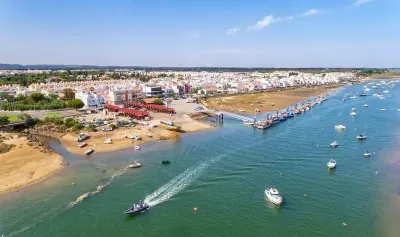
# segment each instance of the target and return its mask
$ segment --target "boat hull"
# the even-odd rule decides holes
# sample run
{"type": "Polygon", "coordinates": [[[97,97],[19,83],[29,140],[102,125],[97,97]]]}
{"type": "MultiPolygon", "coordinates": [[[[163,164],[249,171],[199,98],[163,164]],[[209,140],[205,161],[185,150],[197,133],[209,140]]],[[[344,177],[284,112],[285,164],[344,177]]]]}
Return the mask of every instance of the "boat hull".
{"type": "Polygon", "coordinates": [[[131,208],[125,211],[124,214],[129,215],[139,214],[140,213],[150,208],[147,205],[141,208],[136,208],[138,209],[131,208]]]}

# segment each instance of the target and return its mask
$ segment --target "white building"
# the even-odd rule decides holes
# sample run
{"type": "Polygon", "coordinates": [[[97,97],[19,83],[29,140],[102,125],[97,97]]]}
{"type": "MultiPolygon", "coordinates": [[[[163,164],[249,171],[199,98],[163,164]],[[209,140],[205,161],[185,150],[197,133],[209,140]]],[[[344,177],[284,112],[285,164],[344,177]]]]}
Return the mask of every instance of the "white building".
{"type": "Polygon", "coordinates": [[[143,92],[144,92],[146,97],[153,97],[155,96],[163,93],[161,86],[153,85],[145,85],[143,88],[143,92]]]}
{"type": "Polygon", "coordinates": [[[105,103],[105,100],[103,96],[99,94],[87,91],[80,91],[75,94],[75,98],[82,100],[85,105],[84,107],[95,107],[100,108],[104,107],[105,103]]]}

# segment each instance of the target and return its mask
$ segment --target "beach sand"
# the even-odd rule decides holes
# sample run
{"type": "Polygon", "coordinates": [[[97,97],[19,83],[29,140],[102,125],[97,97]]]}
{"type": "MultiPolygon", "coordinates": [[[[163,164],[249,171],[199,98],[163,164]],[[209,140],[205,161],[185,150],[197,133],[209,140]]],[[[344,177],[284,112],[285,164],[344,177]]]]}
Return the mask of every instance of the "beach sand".
{"type": "Polygon", "coordinates": [[[277,109],[281,109],[285,108],[290,105],[306,100],[314,96],[326,94],[335,89],[342,86],[341,84],[334,84],[336,85],[322,86],[310,88],[302,88],[291,90],[280,91],[272,92],[267,92],[248,94],[233,95],[229,96],[217,97],[210,97],[205,100],[207,101],[201,102],[209,109],[222,110],[235,112],[239,112],[239,110],[244,110],[244,113],[254,113],[256,109],[260,109],[260,113],[267,112],[271,112],[277,109]]]}
{"type": "Polygon", "coordinates": [[[38,143],[28,141],[26,137],[20,137],[16,134],[10,133],[2,133],[1,136],[9,138],[12,137],[11,139],[6,139],[4,143],[17,145],[13,149],[8,152],[0,154],[0,194],[4,193],[41,180],[62,168],[63,168],[64,164],[62,156],[54,152],[43,146],[39,146],[38,143]]]}

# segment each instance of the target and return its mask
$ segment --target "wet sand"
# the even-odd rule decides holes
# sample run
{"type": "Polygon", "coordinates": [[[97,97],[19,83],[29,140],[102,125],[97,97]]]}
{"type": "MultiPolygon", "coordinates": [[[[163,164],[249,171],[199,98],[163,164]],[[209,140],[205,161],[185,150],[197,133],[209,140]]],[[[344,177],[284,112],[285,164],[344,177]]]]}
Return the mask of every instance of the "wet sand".
{"type": "Polygon", "coordinates": [[[302,88],[290,90],[271,92],[266,92],[250,94],[246,94],[209,98],[203,103],[208,109],[222,110],[235,112],[254,113],[256,109],[259,109],[261,113],[273,111],[277,109],[282,109],[286,107],[311,98],[311,97],[326,94],[333,90],[342,86],[341,84],[334,84],[336,85],[322,86],[310,88],[302,88]]]}
{"type": "Polygon", "coordinates": [[[11,133],[2,133],[1,136],[11,138],[4,141],[4,143],[17,145],[13,149],[8,152],[0,154],[0,194],[14,190],[18,188],[41,180],[62,168],[63,168],[64,164],[62,156],[50,150],[43,146],[40,146],[36,143],[30,143],[26,137],[18,137],[17,134],[11,133]]]}

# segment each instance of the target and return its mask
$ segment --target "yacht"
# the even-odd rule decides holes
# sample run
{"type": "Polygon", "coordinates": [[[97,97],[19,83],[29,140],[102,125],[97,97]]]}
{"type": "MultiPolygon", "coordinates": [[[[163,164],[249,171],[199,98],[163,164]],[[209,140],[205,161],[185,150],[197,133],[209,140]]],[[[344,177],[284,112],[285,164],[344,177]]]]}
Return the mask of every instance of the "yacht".
{"type": "Polygon", "coordinates": [[[338,147],[339,143],[338,145],[337,141],[333,141],[330,145],[331,148],[335,148],[338,147]]]}
{"type": "Polygon", "coordinates": [[[265,192],[266,197],[274,204],[277,205],[281,205],[283,199],[280,195],[278,190],[275,188],[268,188],[270,189],[266,189],[265,192]]]}
{"type": "Polygon", "coordinates": [[[366,157],[366,158],[371,156],[371,155],[368,151],[364,153],[364,157],[366,157]]]}
{"type": "Polygon", "coordinates": [[[365,140],[366,138],[366,136],[362,135],[358,135],[357,138],[359,140],[365,140]]]}
{"type": "Polygon", "coordinates": [[[343,125],[335,125],[335,129],[338,130],[346,130],[346,127],[343,125]]]}
{"type": "Polygon", "coordinates": [[[356,116],[357,114],[357,113],[353,111],[353,112],[350,113],[351,116],[356,116]]]}
{"type": "Polygon", "coordinates": [[[327,163],[328,168],[331,169],[335,168],[336,166],[336,161],[332,159],[327,163]]]}

